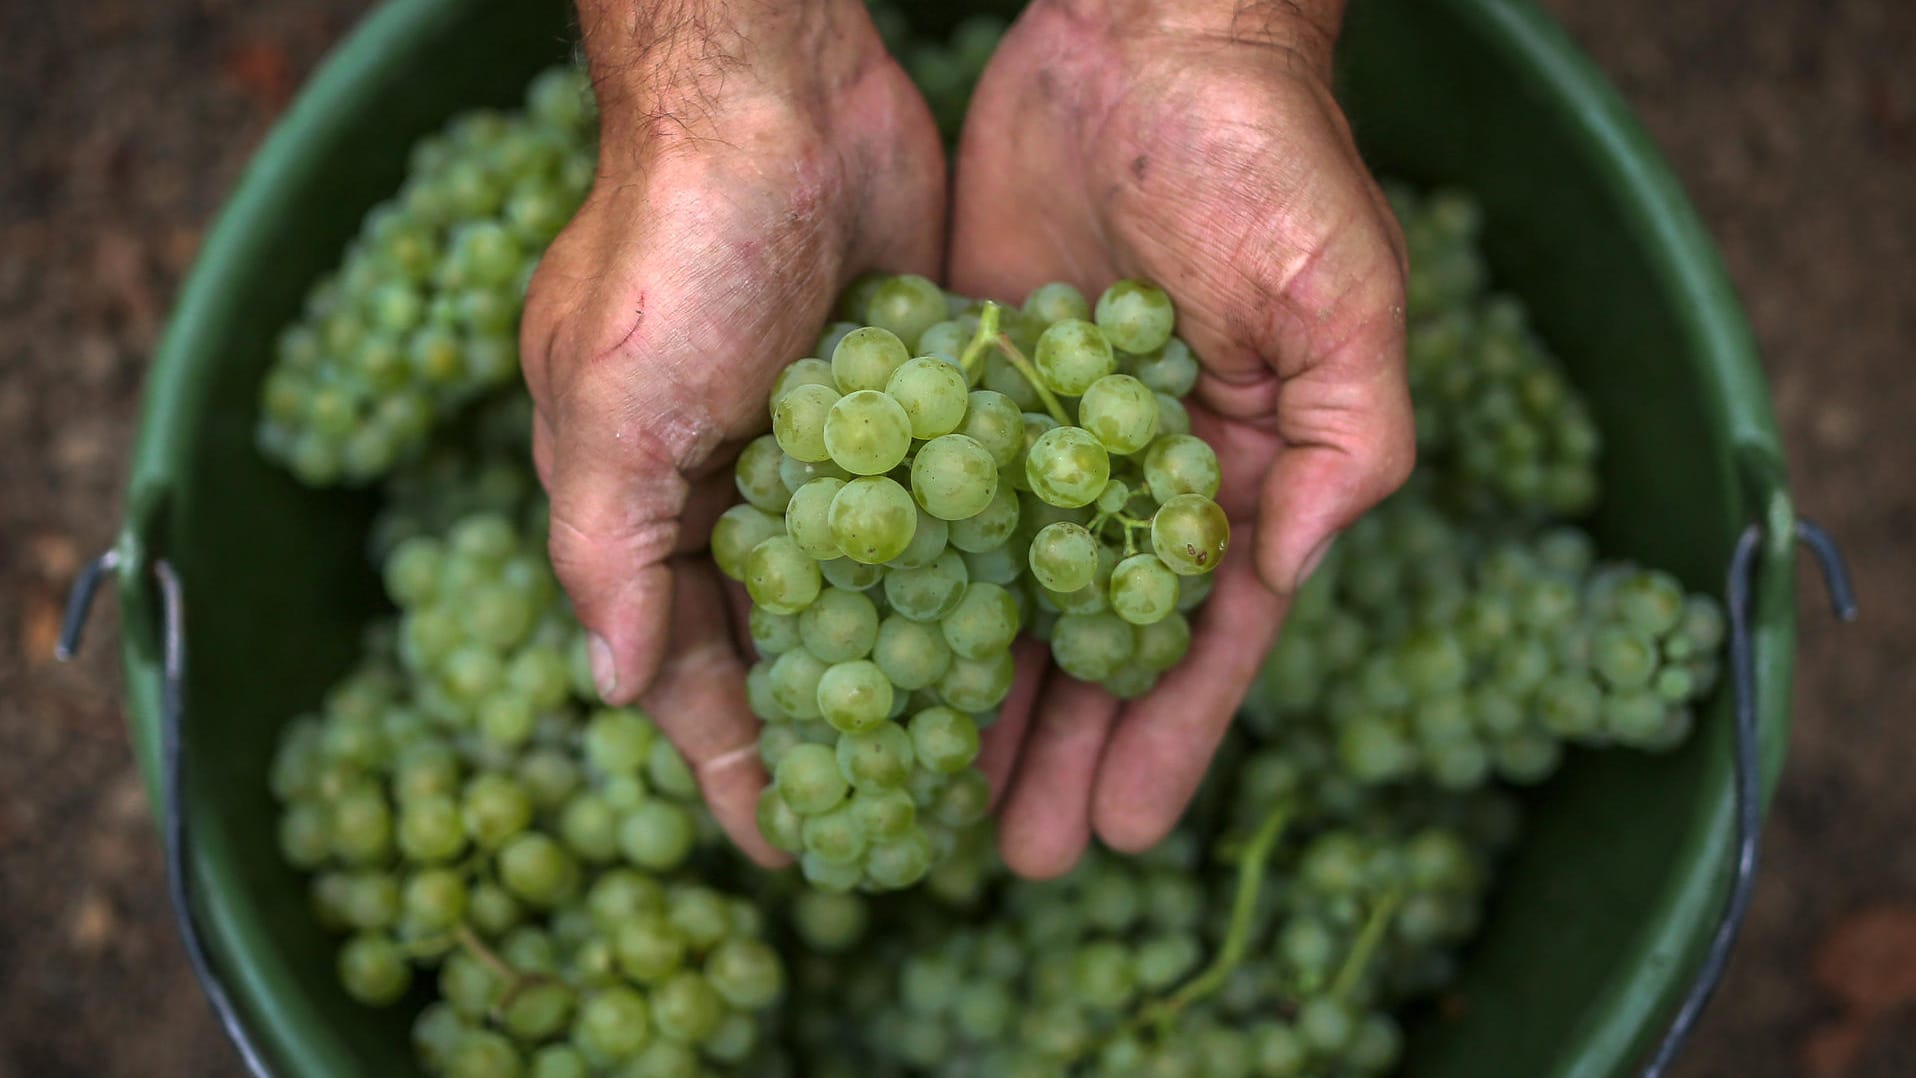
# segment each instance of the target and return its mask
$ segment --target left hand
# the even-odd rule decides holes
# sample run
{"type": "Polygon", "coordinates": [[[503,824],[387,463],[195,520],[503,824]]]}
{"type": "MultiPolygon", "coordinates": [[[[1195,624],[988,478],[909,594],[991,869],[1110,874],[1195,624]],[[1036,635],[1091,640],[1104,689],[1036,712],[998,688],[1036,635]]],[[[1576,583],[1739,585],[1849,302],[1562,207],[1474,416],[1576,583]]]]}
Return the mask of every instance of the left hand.
{"type": "Polygon", "coordinates": [[[1044,678],[1039,691],[1016,693],[987,737],[985,765],[1003,804],[999,843],[1007,864],[1025,876],[1056,876],[1077,861],[1093,830],[1111,847],[1133,852],[1156,844],[1176,823],[1273,641],[1289,601],[1337,533],[1408,478],[1415,444],[1404,370],[1404,253],[1394,216],[1364,166],[1330,90],[1330,54],[1342,3],[1243,4],[1237,0],[1037,0],[1008,34],[975,92],[958,157],[951,262],[952,287],[964,294],[1016,301],[1047,280],[1070,280],[1091,299],[1117,278],[1146,277],[1167,290],[1179,308],[1178,332],[1201,358],[1204,372],[1187,403],[1195,431],[1216,447],[1224,475],[1218,499],[1232,520],[1233,549],[1195,623],[1190,655],[1145,698],[1123,705],[1100,688],[1040,669],[1021,669],[1021,680],[1044,678]]]}

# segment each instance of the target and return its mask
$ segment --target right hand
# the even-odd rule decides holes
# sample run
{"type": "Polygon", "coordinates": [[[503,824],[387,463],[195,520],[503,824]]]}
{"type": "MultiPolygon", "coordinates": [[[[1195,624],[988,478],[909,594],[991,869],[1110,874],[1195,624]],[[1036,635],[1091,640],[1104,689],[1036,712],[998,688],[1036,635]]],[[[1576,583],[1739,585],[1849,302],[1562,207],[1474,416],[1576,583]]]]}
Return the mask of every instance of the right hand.
{"type": "Polygon", "coordinates": [[[550,557],[588,637],[593,677],[608,704],[641,703],[688,760],[717,819],[742,850],[768,866],[785,860],[757,832],[754,807],[766,779],[755,749],[758,725],[746,706],[742,620],[706,550],[711,523],[734,498],[731,467],[740,444],[766,427],[766,396],[780,367],[810,350],[840,291],[857,272],[877,268],[937,275],[943,239],[945,161],[931,115],[855,0],[820,0],[791,11],[764,14],[750,4],[707,4],[709,18],[736,24],[635,28],[629,3],[610,4],[595,24],[588,2],[580,4],[601,110],[600,173],[582,209],[546,253],[530,286],[521,334],[522,363],[536,411],[532,452],[551,503],[550,557]],[[661,44],[655,33],[699,34],[695,41],[661,44]]]}

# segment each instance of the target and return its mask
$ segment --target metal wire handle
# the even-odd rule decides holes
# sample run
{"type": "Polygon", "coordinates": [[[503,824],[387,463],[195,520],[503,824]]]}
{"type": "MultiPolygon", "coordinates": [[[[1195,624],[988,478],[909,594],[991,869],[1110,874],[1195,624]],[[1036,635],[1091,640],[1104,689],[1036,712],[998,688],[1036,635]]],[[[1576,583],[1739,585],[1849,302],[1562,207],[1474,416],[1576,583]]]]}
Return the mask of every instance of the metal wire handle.
{"type": "MultiPolygon", "coordinates": [[[[254,1078],[272,1078],[272,1072],[257,1041],[237,1009],[205,945],[193,899],[186,806],[184,800],[186,758],[183,733],[186,650],[183,592],[178,574],[165,559],[156,559],[151,566],[161,601],[162,680],[161,697],[160,763],[163,840],[169,899],[174,919],[191,967],[219,1023],[254,1078]]],[[[122,559],[118,550],[109,550],[85,566],[72,588],[56,652],[58,659],[68,661],[76,654],[92,601],[105,575],[119,568],[122,559]]]]}
{"type": "MultiPolygon", "coordinates": [[[[1733,687],[1736,842],[1732,881],[1706,955],[1655,1052],[1642,1071],[1644,1078],[1663,1078],[1689,1038],[1723,976],[1750,903],[1755,882],[1762,821],[1761,783],[1751,611],[1758,552],[1763,545],[1764,529],[1753,523],[1742,533],[1732,554],[1726,589],[1731,674],[1733,687]]],[[[1809,549],[1819,566],[1834,615],[1843,622],[1855,621],[1857,610],[1845,561],[1833,540],[1820,527],[1799,518],[1794,525],[1794,539],[1809,549]]]]}
{"type": "MultiPolygon", "coordinates": [[[[1749,905],[1755,879],[1762,821],[1751,610],[1758,554],[1765,536],[1761,526],[1753,523],[1741,534],[1732,555],[1726,587],[1734,722],[1736,845],[1731,886],[1704,959],[1655,1052],[1641,1072],[1644,1078],[1664,1078],[1721,981],[1749,905]]],[[[263,1052],[236,1008],[206,948],[193,903],[184,794],[185,760],[183,731],[186,648],[183,593],[177,572],[162,558],[152,563],[161,601],[162,676],[161,765],[163,831],[169,895],[177,927],[195,975],[222,1028],[254,1078],[273,1078],[263,1052]]],[[[1855,621],[1857,610],[1846,565],[1834,541],[1817,525],[1798,519],[1793,536],[1816,557],[1835,616],[1844,622],[1855,621]]],[[[118,549],[101,554],[84,568],[71,591],[56,656],[64,662],[76,654],[93,598],[105,576],[121,566],[118,549]]]]}

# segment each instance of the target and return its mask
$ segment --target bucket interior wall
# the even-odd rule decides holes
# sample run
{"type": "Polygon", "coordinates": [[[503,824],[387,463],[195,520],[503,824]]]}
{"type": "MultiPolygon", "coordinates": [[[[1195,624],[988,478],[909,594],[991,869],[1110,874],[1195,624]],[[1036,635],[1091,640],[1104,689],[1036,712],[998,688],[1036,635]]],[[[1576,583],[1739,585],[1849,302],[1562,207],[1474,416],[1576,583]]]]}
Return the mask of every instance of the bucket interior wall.
{"type": "MultiPolygon", "coordinates": [[[[219,254],[227,271],[177,334],[198,344],[190,369],[157,369],[155,379],[185,380],[159,418],[173,422],[135,478],[169,490],[162,542],[189,585],[191,800],[205,912],[247,1009],[286,1074],[407,1073],[413,1068],[406,1032],[411,1005],[374,1013],[345,999],[331,971],[337,942],[312,920],[303,879],[280,862],[265,775],[279,727],[296,712],[312,708],[356,653],[356,629],[382,602],[361,547],[371,496],[307,491],[253,452],[255,400],[277,330],[296,314],[306,288],[336,260],[368,207],[398,189],[409,145],[464,107],[512,104],[536,70],[569,54],[565,8],[510,0],[462,3],[409,0],[385,12],[341,55],[358,88],[324,112],[299,111],[300,149],[271,148],[247,178],[244,196],[271,208],[219,254]],[[365,38],[380,33],[405,38],[399,55],[365,38]]],[[[1499,4],[1444,0],[1360,0],[1353,7],[1341,62],[1341,89],[1366,156],[1380,174],[1471,189],[1483,200],[1494,282],[1521,297],[1592,403],[1606,436],[1604,505],[1594,524],[1604,550],[1674,569],[1690,587],[1720,592],[1720,572],[1747,508],[1737,486],[1730,413],[1763,404],[1719,399],[1654,250],[1655,230],[1616,194],[1631,178],[1575,125],[1573,111],[1492,43],[1499,4]]],[[[1683,952],[1652,943],[1668,933],[1670,881],[1729,788],[1723,762],[1728,709],[1720,698],[1689,747],[1663,759],[1624,753],[1578,757],[1532,801],[1525,841],[1503,875],[1485,933],[1469,953],[1454,1015],[1431,1009],[1412,1028],[1411,1072],[1430,1075],[1545,1074],[1608,1069],[1628,1057],[1642,1022],[1617,1023],[1618,998],[1645,961],[1679,962],[1683,952]]]]}

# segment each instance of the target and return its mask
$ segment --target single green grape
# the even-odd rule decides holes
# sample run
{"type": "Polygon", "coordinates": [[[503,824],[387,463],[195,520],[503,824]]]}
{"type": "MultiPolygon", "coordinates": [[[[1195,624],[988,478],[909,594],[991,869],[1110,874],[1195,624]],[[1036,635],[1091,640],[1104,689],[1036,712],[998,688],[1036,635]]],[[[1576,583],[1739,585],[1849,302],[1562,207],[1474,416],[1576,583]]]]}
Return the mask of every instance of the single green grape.
{"type": "Polygon", "coordinates": [[[1097,380],[1116,371],[1116,362],[1111,343],[1097,325],[1081,319],[1066,319],[1051,323],[1037,341],[1033,363],[1039,375],[1052,392],[1071,397],[1080,396],[1097,380]]]}
{"type": "Polygon", "coordinates": [[[549,908],[577,885],[577,865],[559,842],[539,832],[529,831],[516,835],[502,846],[497,858],[500,882],[516,897],[538,908],[549,908]]]}
{"type": "Polygon", "coordinates": [[[861,659],[834,664],[821,676],[817,691],[817,705],[822,716],[833,728],[849,733],[865,730],[884,722],[893,708],[895,687],[875,663],[861,659]]]}
{"type": "Polygon", "coordinates": [[[1063,614],[1053,628],[1051,650],[1054,659],[1067,674],[1082,681],[1099,682],[1111,677],[1121,666],[1132,659],[1135,649],[1135,631],[1132,625],[1113,614],[1107,613],[1063,614]]]}
{"type": "Polygon", "coordinates": [[[905,551],[914,537],[918,512],[911,495],[898,483],[885,476],[866,476],[850,481],[833,496],[828,515],[830,529],[841,553],[855,562],[878,566],[895,558],[905,551]]]}
{"type": "Polygon", "coordinates": [[[734,937],[722,941],[706,956],[705,973],[713,988],[729,1005],[748,1011],[760,1010],[777,1001],[784,991],[784,969],[778,953],[760,939],[734,937]]]}
{"type": "Polygon", "coordinates": [[[871,657],[887,678],[899,689],[908,692],[926,688],[936,683],[949,667],[953,655],[939,627],[927,621],[915,621],[895,613],[885,618],[878,627],[871,657]]]}
{"type": "MultiPolygon", "coordinates": [[[[916,804],[908,792],[902,789],[862,790],[851,799],[851,811],[858,826],[874,841],[888,841],[903,836],[914,827],[916,818],[916,804]]],[[[920,748],[914,739],[914,753],[921,752],[920,748]]]]}
{"type": "Polygon", "coordinates": [[[935,283],[924,277],[912,274],[901,274],[886,279],[872,292],[865,309],[865,321],[870,325],[890,331],[903,341],[916,341],[932,325],[947,318],[948,310],[944,293],[935,283]]]}
{"type": "Polygon", "coordinates": [[[900,788],[911,774],[914,756],[912,738],[897,722],[881,721],[875,725],[847,733],[839,739],[835,752],[835,759],[839,772],[857,790],[900,788]]]}
{"type": "Polygon", "coordinates": [[[814,816],[829,810],[843,800],[849,787],[848,781],[840,771],[834,750],[818,744],[801,744],[791,749],[775,768],[773,781],[780,795],[793,810],[802,816],[814,816]]]}
{"type": "Polygon", "coordinates": [[[412,972],[403,952],[395,941],[383,934],[361,933],[351,938],[340,950],[337,962],[337,974],[342,985],[354,999],[370,1006],[385,1006],[398,1000],[411,984],[412,972]]]}
{"type": "Polygon", "coordinates": [[[1088,431],[1112,454],[1127,455],[1145,448],[1157,433],[1159,415],[1155,395],[1139,379],[1126,374],[1112,374],[1099,379],[1086,389],[1079,403],[1078,416],[1080,425],[1088,431]]]}
{"type": "Polygon", "coordinates": [[[755,606],[748,616],[748,631],[761,655],[769,659],[797,647],[800,641],[797,618],[792,615],[780,614],[755,606]]]}
{"type": "Polygon", "coordinates": [[[744,581],[746,560],[752,549],[765,540],[785,532],[785,523],[779,517],[748,504],[740,504],[727,509],[713,526],[711,543],[714,559],[721,571],[734,580],[744,581]]]}
{"type": "Polygon", "coordinates": [[[1010,592],[998,585],[974,581],[967,585],[959,601],[941,621],[942,636],[954,654],[964,659],[977,660],[1008,650],[1020,626],[1019,612],[1010,592]]]}
{"type": "Polygon", "coordinates": [[[949,529],[946,521],[932,515],[920,506],[917,511],[916,523],[912,539],[904,551],[887,563],[887,568],[900,569],[911,569],[922,568],[932,563],[945,549],[948,543],[949,529]]]}
{"type": "Polygon", "coordinates": [[[1150,353],[1162,348],[1169,342],[1174,326],[1174,311],[1169,297],[1155,285],[1143,280],[1129,279],[1116,282],[1100,295],[1095,308],[1095,322],[1113,346],[1134,354],[1150,353]]]}
{"type": "Polygon", "coordinates": [[[1037,437],[1026,456],[1025,475],[1032,493],[1051,505],[1069,508],[1090,504],[1101,493],[1110,477],[1110,460],[1107,452],[1094,436],[1082,428],[1059,426],[1045,431],[1037,437]]]}
{"type": "Polygon", "coordinates": [[[943,617],[955,608],[962,597],[969,580],[968,570],[960,554],[952,550],[946,550],[935,558],[930,564],[920,568],[891,570],[884,577],[884,593],[888,604],[896,615],[915,621],[933,621],[943,617]]]}
{"type": "Polygon", "coordinates": [[[849,394],[863,390],[882,390],[893,373],[912,357],[898,335],[874,325],[848,331],[832,348],[830,362],[836,385],[842,393],[849,394]]]}
{"type": "Polygon", "coordinates": [[[937,682],[937,694],[949,706],[974,714],[996,708],[1009,693],[1015,669],[1011,653],[1007,650],[980,660],[970,660],[954,657],[943,677],[937,682]]]}
{"type": "Polygon", "coordinates": [[[851,801],[845,801],[826,813],[806,818],[801,827],[801,846],[804,853],[819,860],[835,864],[857,864],[861,859],[868,844],[868,837],[853,814],[851,801]]]}
{"type": "Polygon", "coordinates": [[[927,440],[952,433],[959,427],[969,406],[969,390],[962,372],[955,366],[938,358],[920,357],[909,361],[892,374],[885,388],[886,394],[899,404],[908,418],[912,439],[927,440]]]}
{"type": "Polygon", "coordinates": [[[1187,434],[1173,434],[1158,437],[1150,445],[1144,457],[1143,470],[1146,484],[1153,498],[1162,504],[1181,494],[1194,494],[1214,499],[1221,482],[1220,466],[1214,450],[1203,440],[1187,434]]]}
{"type": "Polygon", "coordinates": [[[959,319],[946,319],[928,326],[915,343],[913,353],[917,356],[932,356],[957,366],[975,331],[975,326],[959,319]]]}
{"type": "Polygon", "coordinates": [[[833,406],[842,398],[834,386],[806,382],[791,388],[779,398],[773,412],[773,434],[777,445],[792,458],[805,462],[825,461],[832,456],[825,443],[825,425],[833,406]]]}
{"type": "Polygon", "coordinates": [[[772,699],[784,713],[798,720],[817,719],[820,715],[816,701],[818,684],[829,665],[802,647],[782,653],[773,663],[769,675],[772,699]]]}
{"type": "Polygon", "coordinates": [[[1007,486],[1000,485],[986,504],[974,514],[950,522],[948,528],[948,541],[951,546],[969,553],[977,553],[998,548],[1008,542],[1016,531],[1020,516],[1019,496],[1007,486]]]}
{"type": "MultiPolygon", "coordinates": [[[[778,534],[759,543],[746,558],[744,582],[753,601],[777,613],[795,614],[811,603],[821,590],[819,565],[790,537],[778,534]]],[[[844,494],[841,490],[833,502],[833,516],[837,517],[837,507],[844,494]]],[[[839,531],[834,521],[834,535],[839,531]]]]}
{"type": "Polygon", "coordinates": [[[1044,525],[1033,537],[1028,554],[1029,564],[1034,578],[1045,588],[1059,592],[1072,592],[1089,584],[1096,572],[1098,561],[1098,542],[1080,523],[1061,521],[1044,525]]]}
{"type": "Polygon", "coordinates": [[[908,728],[912,740],[915,759],[925,767],[942,774],[954,773],[968,766],[976,757],[979,747],[979,733],[976,725],[969,715],[949,707],[933,707],[919,712],[911,718],[908,728]]]}
{"type": "Polygon", "coordinates": [[[629,987],[618,985],[601,988],[587,995],[580,1004],[573,1024],[572,1039],[589,1057],[613,1061],[624,1059],[636,1054],[652,1039],[651,1010],[644,995],[629,987]]]}
{"type": "Polygon", "coordinates": [[[1139,626],[1150,625],[1174,613],[1178,590],[1177,575],[1153,554],[1138,554],[1122,560],[1111,573],[1109,591],[1110,609],[1126,621],[1139,626]]]}
{"type": "Polygon", "coordinates": [[[893,840],[874,844],[867,853],[865,872],[874,887],[881,890],[899,890],[910,886],[922,879],[930,868],[933,858],[929,841],[923,833],[914,831],[893,840]]]}
{"type": "Polygon", "coordinates": [[[947,434],[927,442],[916,452],[911,467],[911,487],[917,502],[931,515],[947,521],[961,520],[975,515],[989,506],[999,490],[999,474],[990,452],[967,434],[947,434]]]}
{"type": "Polygon", "coordinates": [[[1189,623],[1183,615],[1174,612],[1162,618],[1137,628],[1134,635],[1136,661],[1143,669],[1156,673],[1166,671],[1181,661],[1189,649],[1191,634],[1189,623]]]}
{"type": "Polygon", "coordinates": [[[1186,397],[1194,387],[1201,368],[1187,345],[1179,338],[1173,337],[1161,348],[1139,357],[1135,372],[1138,379],[1156,393],[1179,399],[1186,397]]]}
{"type": "Polygon", "coordinates": [[[1021,308],[1024,314],[1046,325],[1068,319],[1083,321],[1091,319],[1091,307],[1084,295],[1071,284],[1064,282],[1053,282],[1038,286],[1027,296],[1021,308]]]}
{"type": "Polygon", "coordinates": [[[808,651],[826,664],[841,663],[862,658],[870,653],[877,636],[879,617],[875,605],[864,593],[835,588],[823,589],[815,601],[797,616],[799,640],[808,651]]]}
{"type": "Polygon", "coordinates": [[[987,451],[996,467],[1002,471],[1017,461],[1024,448],[1023,416],[1019,405],[1006,395],[986,389],[975,389],[970,392],[966,413],[956,432],[970,437],[987,451]]]}
{"type": "Polygon", "coordinates": [[[1222,559],[1229,542],[1229,524],[1222,509],[1208,497],[1193,493],[1177,495],[1165,501],[1152,518],[1151,533],[1153,548],[1165,565],[1180,575],[1197,575],[1211,573],[1222,559]]]}
{"type": "Polygon", "coordinates": [[[621,853],[633,866],[652,871],[667,871],[681,866],[690,855],[697,838],[695,821],[685,809],[658,797],[648,797],[628,811],[619,825],[618,844],[621,853]]]}
{"type": "Polygon", "coordinates": [[[910,450],[912,436],[911,419],[897,401],[879,390],[856,390],[841,397],[830,406],[824,422],[822,440],[832,461],[852,474],[864,476],[882,475],[898,465],[910,450]]]}
{"type": "MultiPolygon", "coordinates": [[[[760,833],[772,846],[788,853],[798,853],[803,851],[802,830],[804,818],[794,811],[775,786],[767,786],[761,793],[757,804],[755,817],[760,833]]],[[[778,758],[765,761],[767,769],[775,772],[778,762],[783,759],[782,753],[778,758]]],[[[779,727],[767,727],[761,734],[761,746],[765,737],[779,727]]]]}
{"type": "Polygon", "coordinates": [[[769,513],[782,513],[790,496],[777,471],[783,453],[776,439],[768,435],[754,439],[741,452],[735,467],[735,483],[741,495],[751,504],[769,513]]]}

